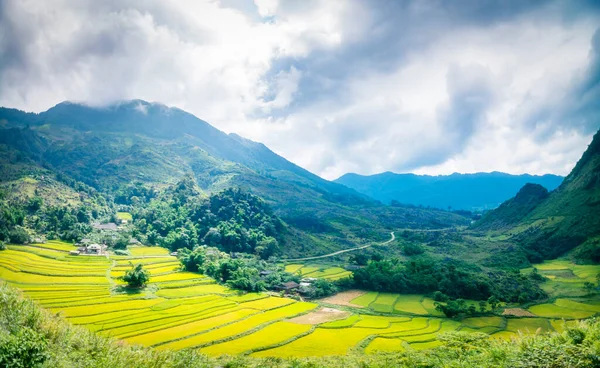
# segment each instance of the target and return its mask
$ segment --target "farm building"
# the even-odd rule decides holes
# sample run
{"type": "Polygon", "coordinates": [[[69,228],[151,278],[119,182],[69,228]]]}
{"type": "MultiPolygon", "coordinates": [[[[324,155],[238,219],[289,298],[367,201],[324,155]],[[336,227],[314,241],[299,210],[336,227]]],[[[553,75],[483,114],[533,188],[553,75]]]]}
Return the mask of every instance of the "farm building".
{"type": "Polygon", "coordinates": [[[293,281],[292,281],[281,284],[275,287],[276,290],[285,291],[287,292],[292,291],[296,289],[300,286],[299,284],[293,281]]]}
{"type": "Polygon", "coordinates": [[[92,244],[88,245],[84,245],[78,248],[77,251],[73,251],[72,255],[84,254],[99,255],[105,255],[108,247],[106,245],[102,244],[103,245],[97,244],[92,244]],[[73,252],[79,252],[76,254],[73,252]]]}

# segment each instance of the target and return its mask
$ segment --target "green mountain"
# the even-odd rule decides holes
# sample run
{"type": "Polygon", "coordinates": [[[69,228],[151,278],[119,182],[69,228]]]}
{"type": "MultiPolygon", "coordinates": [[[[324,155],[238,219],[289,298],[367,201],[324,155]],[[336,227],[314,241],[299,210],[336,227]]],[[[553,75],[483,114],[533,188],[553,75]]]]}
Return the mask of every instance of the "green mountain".
{"type": "Polygon", "coordinates": [[[520,188],[527,183],[539,184],[551,191],[559,186],[563,179],[559,176],[549,174],[540,176],[526,174],[520,175],[514,175],[498,172],[485,173],[441,175],[437,176],[406,174],[397,174],[389,172],[368,176],[349,173],[334,181],[354,189],[359,192],[386,203],[396,202],[415,205],[428,206],[436,208],[450,208],[470,211],[496,208],[502,202],[515,195],[520,188]]]}
{"type": "Polygon", "coordinates": [[[532,261],[557,257],[580,245],[591,247],[587,252],[576,251],[580,258],[589,258],[590,252],[597,252],[595,246],[589,246],[590,242],[597,244],[594,240],[600,233],[600,132],[597,132],[588,148],[572,171],[558,188],[549,193],[539,186],[529,184],[522,188],[516,197],[505,202],[497,209],[488,213],[474,225],[472,229],[507,234],[527,250],[532,261]]]}
{"type": "MultiPolygon", "coordinates": [[[[103,107],[94,107],[66,102],[38,114],[0,107],[0,172],[7,173],[2,179],[4,187],[20,186],[24,179],[40,181],[40,177],[63,184],[76,191],[81,187],[113,199],[115,206],[132,204],[136,195],[131,188],[160,191],[179,182],[184,175],[193,177],[200,193],[205,196],[233,187],[239,187],[264,199],[281,219],[304,235],[295,250],[287,250],[291,254],[318,254],[386,238],[390,230],[396,228],[440,228],[466,224],[468,220],[461,216],[445,211],[385,206],[370,198],[340,184],[325,180],[277,155],[262,144],[251,141],[234,134],[226,134],[194,116],[179,109],[139,100],[134,100],[103,107]]],[[[42,191],[27,193],[29,198],[42,191]]]]}

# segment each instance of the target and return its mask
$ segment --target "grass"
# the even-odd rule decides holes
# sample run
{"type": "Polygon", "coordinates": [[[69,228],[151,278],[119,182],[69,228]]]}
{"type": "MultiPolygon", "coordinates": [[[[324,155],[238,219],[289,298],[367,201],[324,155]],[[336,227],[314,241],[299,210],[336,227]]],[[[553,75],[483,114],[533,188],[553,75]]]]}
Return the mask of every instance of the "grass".
{"type": "Polygon", "coordinates": [[[115,311],[130,310],[135,310],[147,308],[164,301],[164,299],[158,298],[155,299],[123,301],[115,303],[110,303],[94,305],[78,306],[72,307],[50,308],[53,312],[58,313],[59,312],[68,317],[78,317],[96,315],[115,311]]]}
{"type": "Polygon", "coordinates": [[[319,326],[319,327],[326,328],[339,328],[350,327],[357,323],[362,318],[358,315],[352,315],[344,319],[335,321],[327,322],[320,325],[319,326]]]}
{"type": "Polygon", "coordinates": [[[167,298],[182,298],[202,295],[211,294],[231,294],[233,291],[225,287],[218,284],[210,284],[208,285],[199,285],[188,287],[177,288],[169,289],[162,289],[155,293],[157,294],[155,295],[167,298]]]}
{"type": "Polygon", "coordinates": [[[569,308],[562,307],[554,304],[541,304],[539,305],[535,305],[529,308],[528,310],[535,315],[541,317],[559,318],[574,319],[586,318],[591,316],[595,314],[595,312],[569,308]]]}
{"type": "Polygon", "coordinates": [[[369,306],[372,302],[376,300],[378,294],[379,293],[370,291],[361,296],[358,297],[350,301],[350,303],[358,305],[365,307],[369,307],[369,306]]]}
{"type": "Polygon", "coordinates": [[[398,294],[386,293],[379,293],[376,299],[368,306],[372,309],[377,312],[390,313],[394,311],[394,306],[396,301],[398,297],[398,294]]]}
{"type": "Polygon", "coordinates": [[[399,295],[394,307],[394,312],[404,312],[422,315],[426,315],[430,313],[422,304],[423,295],[399,295]]]}
{"type": "Polygon", "coordinates": [[[294,338],[309,331],[312,327],[309,325],[304,325],[287,322],[276,322],[256,332],[234,340],[219,344],[214,345],[201,349],[201,352],[208,355],[239,354],[247,351],[259,349],[281,343],[294,338]]]}
{"type": "Polygon", "coordinates": [[[185,339],[159,346],[160,349],[180,349],[197,346],[224,339],[230,338],[256,328],[265,323],[273,322],[279,319],[291,317],[311,310],[317,307],[317,304],[300,302],[251,316],[245,319],[202,334],[185,339]]]}
{"type": "Polygon", "coordinates": [[[73,244],[57,240],[50,240],[45,243],[33,243],[32,246],[34,246],[48,249],[66,252],[77,249],[73,244]]]}
{"type": "Polygon", "coordinates": [[[513,319],[509,319],[507,323],[506,330],[508,331],[515,332],[530,333],[528,334],[536,333],[538,330],[542,332],[553,331],[552,327],[550,323],[547,319],[539,318],[517,318],[513,319]]]}
{"type": "Polygon", "coordinates": [[[165,248],[161,247],[151,246],[132,246],[128,248],[131,256],[169,256],[169,250],[165,248]]]}
{"type": "Polygon", "coordinates": [[[247,309],[241,309],[214,317],[205,318],[197,321],[193,321],[175,326],[127,338],[125,340],[131,344],[138,344],[150,346],[162,344],[166,342],[175,340],[184,337],[206,331],[219,326],[236,321],[254,314],[259,313],[255,310],[247,309]]]}
{"type": "Polygon", "coordinates": [[[279,357],[283,358],[292,357],[322,356],[341,355],[346,355],[350,349],[357,345],[362,340],[373,332],[369,329],[352,328],[342,329],[328,329],[318,328],[308,335],[300,338],[282,346],[258,352],[251,355],[257,357],[279,357]]]}
{"type": "Polygon", "coordinates": [[[404,351],[405,349],[403,342],[399,339],[395,338],[382,338],[378,337],[373,340],[365,349],[365,353],[370,354],[377,352],[393,352],[404,351]]]}
{"type": "Polygon", "coordinates": [[[74,277],[54,276],[50,276],[13,271],[1,265],[0,266],[0,278],[6,281],[18,284],[63,284],[93,284],[97,285],[108,284],[106,277],[96,276],[82,276],[74,277]]]}
{"type": "Polygon", "coordinates": [[[462,320],[462,324],[469,327],[476,328],[482,328],[490,326],[499,328],[505,325],[506,322],[504,318],[500,317],[469,317],[471,318],[466,318],[462,320]]]}
{"type": "Polygon", "coordinates": [[[117,212],[117,218],[121,220],[132,221],[132,215],[128,212],[117,212]]]}

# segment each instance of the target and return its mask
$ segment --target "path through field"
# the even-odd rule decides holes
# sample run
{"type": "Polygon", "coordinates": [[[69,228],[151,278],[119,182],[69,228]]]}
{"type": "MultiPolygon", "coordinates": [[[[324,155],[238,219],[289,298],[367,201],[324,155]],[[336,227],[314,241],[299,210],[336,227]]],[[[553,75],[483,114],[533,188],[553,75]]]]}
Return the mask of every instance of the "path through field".
{"type": "Polygon", "coordinates": [[[285,259],[290,262],[297,261],[303,261],[319,259],[330,257],[349,252],[364,249],[370,247],[374,245],[386,245],[390,243],[395,240],[395,236],[394,232],[390,232],[391,238],[387,241],[382,243],[376,244],[370,244],[358,247],[342,250],[334,252],[329,254],[317,256],[308,257],[291,259],[285,259]]]}

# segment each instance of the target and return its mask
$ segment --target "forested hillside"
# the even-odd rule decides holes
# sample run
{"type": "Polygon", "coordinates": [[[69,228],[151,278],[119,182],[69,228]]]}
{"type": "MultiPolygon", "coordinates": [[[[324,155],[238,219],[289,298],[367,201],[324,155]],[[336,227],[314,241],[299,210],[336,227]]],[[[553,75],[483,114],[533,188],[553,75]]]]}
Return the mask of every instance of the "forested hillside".
{"type": "MultiPolygon", "coordinates": [[[[85,210],[92,215],[85,224],[112,220],[119,206],[126,206],[134,214],[145,206],[159,211],[161,205],[149,203],[153,198],[185,177],[192,178],[196,191],[194,195],[207,197],[228,188],[240,188],[263,199],[283,221],[294,229],[302,254],[317,254],[385,238],[391,228],[441,228],[468,224],[468,219],[447,211],[385,206],[345,186],[327,181],[297,166],[274,153],[264,146],[232,134],[227,135],[192,115],[181,110],[139,100],[135,100],[100,108],[65,102],[39,114],[26,113],[15,109],[0,108],[0,172],[4,173],[1,185],[10,189],[4,199],[6,205],[23,210],[33,197],[41,197],[44,211],[57,198],[73,198],[61,203],[68,204],[71,212],[77,212],[81,201],[89,204],[91,200],[103,209],[85,210]]],[[[26,225],[10,219],[7,227],[22,226],[41,231],[45,225],[26,225]]],[[[58,229],[60,235],[67,230],[58,229]]]]}
{"type": "Polygon", "coordinates": [[[513,240],[525,248],[531,261],[536,261],[557,257],[577,247],[574,253],[576,259],[583,262],[600,259],[600,253],[597,238],[600,234],[600,176],[600,132],[597,132],[588,148],[571,172],[557,189],[549,193],[543,188],[529,184],[522,188],[516,197],[505,202],[497,209],[488,213],[472,227],[476,230],[508,234],[513,240]]]}

